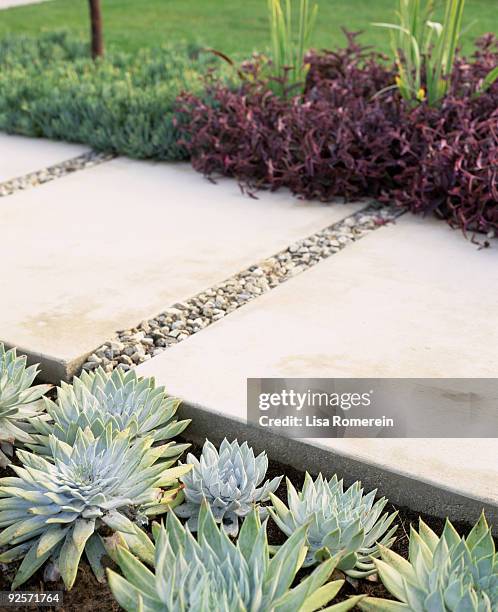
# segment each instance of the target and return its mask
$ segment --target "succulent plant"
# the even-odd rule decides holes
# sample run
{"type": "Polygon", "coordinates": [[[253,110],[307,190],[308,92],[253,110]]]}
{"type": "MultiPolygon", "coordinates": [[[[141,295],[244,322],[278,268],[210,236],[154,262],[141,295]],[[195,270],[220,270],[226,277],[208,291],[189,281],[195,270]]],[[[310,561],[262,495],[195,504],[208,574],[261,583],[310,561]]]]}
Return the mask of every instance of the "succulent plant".
{"type": "Polygon", "coordinates": [[[448,519],[440,538],[420,519],[418,532],[411,526],[408,560],[388,549],[380,546],[381,559],[374,561],[383,584],[398,601],[379,599],[370,597],[361,602],[360,608],[368,612],[495,612],[498,608],[498,557],[490,529],[483,514],[466,538],[459,535],[448,519]]]}
{"type": "MultiPolygon", "coordinates": [[[[177,515],[188,520],[187,524],[192,531],[196,531],[200,507],[204,499],[210,505],[215,520],[220,523],[228,534],[236,537],[239,527],[239,518],[247,515],[255,504],[269,499],[269,494],[275,492],[283,477],[277,477],[259,487],[265,477],[268,466],[268,459],[265,452],[255,457],[253,449],[245,442],[240,446],[236,440],[231,443],[224,439],[218,451],[212,443],[206,439],[199,462],[193,454],[188,454],[187,462],[193,465],[192,471],[182,477],[186,502],[175,509],[177,515]]],[[[267,512],[264,507],[258,507],[263,518],[267,512]]]]}
{"type": "Polygon", "coordinates": [[[53,462],[29,452],[20,450],[16,453],[23,467],[11,465],[17,476],[0,478],[0,547],[9,546],[0,556],[0,562],[6,563],[23,558],[12,585],[12,590],[22,584],[50,557],[54,561],[68,589],[72,587],[76,577],[79,561],[84,551],[98,579],[102,580],[105,575],[100,561],[105,552],[104,540],[99,534],[99,528],[106,527],[122,533],[129,546],[145,555],[148,539],[137,525],[138,521],[147,521],[147,517],[166,511],[178,489],[163,491],[163,487],[177,484],[177,477],[188,470],[190,466],[182,466],[168,470],[159,461],[163,447],[152,447],[153,437],[137,438],[133,440],[129,431],[114,433],[110,424],[97,438],[89,428],[79,431],[73,447],[51,436],[49,440],[53,462]]]}
{"type": "Polygon", "coordinates": [[[5,467],[10,461],[8,457],[13,455],[13,446],[15,441],[25,444],[33,441],[30,434],[33,430],[29,420],[38,415],[41,423],[47,417],[41,416],[45,408],[39,399],[50,389],[51,385],[43,385],[31,386],[38,372],[38,365],[26,366],[26,356],[17,356],[15,348],[8,350],[0,342],[0,467],[5,467]]]}
{"type": "Polygon", "coordinates": [[[397,528],[391,526],[397,514],[382,513],[387,503],[385,497],[374,503],[376,490],[364,495],[360,482],[355,482],[348,490],[344,490],[343,482],[334,475],[328,482],[320,473],[315,481],[306,473],[303,489],[299,494],[287,478],[288,507],[272,493],[271,498],[273,506],[269,510],[273,519],[282,531],[289,537],[303,525],[309,522],[308,539],[309,550],[304,565],[309,566],[342,552],[342,557],[337,567],[350,576],[356,578],[365,577],[376,572],[372,558],[380,555],[378,543],[387,547],[391,546],[395,539],[393,535],[397,528]]]}
{"type": "MultiPolygon", "coordinates": [[[[89,427],[97,437],[111,422],[114,431],[129,430],[132,436],[152,436],[156,442],[170,439],[181,433],[189,425],[190,420],[175,421],[174,417],[181,400],[166,395],[164,387],[156,387],[154,378],[139,378],[133,370],[126,372],[118,368],[108,375],[101,367],[93,372],[83,372],[79,378],[74,377],[72,384],[62,383],[58,391],[57,403],[46,399],[46,409],[53,422],[49,423],[36,418],[34,425],[38,433],[35,437],[36,442],[29,447],[39,454],[50,454],[48,439],[50,434],[71,445],[74,443],[78,430],[89,427]]],[[[173,462],[190,444],[171,444],[167,456],[173,462]]]]}
{"type": "MultiPolygon", "coordinates": [[[[207,503],[203,503],[200,510],[197,541],[188,528],[182,526],[173,513],[168,514],[165,527],[154,524],[153,531],[156,543],[154,569],[153,573],[124,547],[119,547],[115,557],[124,577],[108,569],[110,587],[119,604],[128,612],[213,612],[314,612],[333,599],[343,584],[342,580],[327,582],[338,560],[333,557],[324,562],[293,589],[292,585],[306,553],[306,525],[299,529],[289,538],[276,555],[271,558],[266,533],[266,521],[262,526],[257,509],[253,509],[243,523],[237,543],[233,543],[226,533],[217,523],[207,503]]],[[[341,612],[351,609],[362,597],[358,596],[326,608],[331,611],[341,612]]]]}

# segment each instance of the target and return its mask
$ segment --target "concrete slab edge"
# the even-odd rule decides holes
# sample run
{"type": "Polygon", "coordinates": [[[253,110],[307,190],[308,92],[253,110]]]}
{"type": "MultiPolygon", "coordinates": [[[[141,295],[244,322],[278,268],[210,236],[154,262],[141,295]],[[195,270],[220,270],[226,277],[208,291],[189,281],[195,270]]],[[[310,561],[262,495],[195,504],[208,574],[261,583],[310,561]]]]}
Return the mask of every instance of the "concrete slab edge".
{"type": "Polygon", "coordinates": [[[11,343],[7,341],[2,341],[6,349],[16,348],[17,354],[26,356],[28,365],[40,364],[39,373],[37,378],[40,382],[58,384],[63,381],[68,383],[73,376],[79,372],[87,356],[83,355],[82,357],[68,362],[46,354],[30,350],[16,344],[11,343]]]}
{"type": "Polygon", "coordinates": [[[330,477],[336,472],[348,486],[357,480],[361,481],[366,491],[377,489],[379,496],[386,496],[393,505],[406,507],[414,511],[452,520],[474,524],[484,510],[495,535],[498,535],[498,506],[425,481],[419,480],[394,470],[368,463],[358,458],[300,440],[283,437],[237,419],[193,403],[183,402],[179,409],[179,418],[191,418],[192,422],[184,433],[185,437],[201,445],[207,437],[214,443],[219,444],[225,436],[230,440],[247,441],[258,452],[266,451],[271,459],[304,471],[315,473],[321,472],[330,477]]]}

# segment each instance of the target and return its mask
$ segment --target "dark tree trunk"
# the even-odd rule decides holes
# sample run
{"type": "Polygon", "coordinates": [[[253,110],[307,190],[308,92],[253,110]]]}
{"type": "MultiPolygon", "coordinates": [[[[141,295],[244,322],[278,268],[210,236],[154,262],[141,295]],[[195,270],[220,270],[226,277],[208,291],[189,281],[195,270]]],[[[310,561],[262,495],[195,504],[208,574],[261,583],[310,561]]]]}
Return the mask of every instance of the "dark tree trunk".
{"type": "Polygon", "coordinates": [[[103,33],[102,26],[102,17],[100,0],[89,0],[91,27],[91,48],[92,58],[95,59],[104,55],[103,33]]]}

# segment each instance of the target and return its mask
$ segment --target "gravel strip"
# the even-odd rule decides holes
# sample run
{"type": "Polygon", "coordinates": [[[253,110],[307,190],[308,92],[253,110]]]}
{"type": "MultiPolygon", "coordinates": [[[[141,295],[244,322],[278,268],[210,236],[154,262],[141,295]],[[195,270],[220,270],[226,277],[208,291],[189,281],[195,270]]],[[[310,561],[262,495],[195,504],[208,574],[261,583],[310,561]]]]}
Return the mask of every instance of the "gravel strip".
{"type": "Polygon", "coordinates": [[[117,367],[127,370],[159,354],[171,346],[184,340],[266,292],[336,253],[382,226],[392,222],[405,211],[398,208],[382,207],[377,204],[371,204],[362,210],[290,246],[284,250],[181,303],[177,303],[152,319],[144,321],[136,327],[117,332],[117,336],[100,347],[88,358],[82,369],[92,370],[101,365],[108,373],[117,367]]]}
{"type": "Polygon", "coordinates": [[[39,185],[64,176],[73,172],[94,166],[114,158],[114,154],[94,152],[96,151],[90,151],[79,156],[48,167],[4,182],[0,183],[0,197],[7,196],[19,191],[39,185]]]}

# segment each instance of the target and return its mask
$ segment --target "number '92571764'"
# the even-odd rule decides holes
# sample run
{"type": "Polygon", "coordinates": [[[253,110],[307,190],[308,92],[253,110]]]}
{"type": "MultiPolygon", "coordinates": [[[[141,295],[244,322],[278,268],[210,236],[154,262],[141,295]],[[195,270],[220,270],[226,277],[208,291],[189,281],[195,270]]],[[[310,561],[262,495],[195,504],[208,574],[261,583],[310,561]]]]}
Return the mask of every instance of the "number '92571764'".
{"type": "Polygon", "coordinates": [[[43,592],[25,591],[18,591],[14,592],[4,591],[0,591],[0,608],[5,607],[12,607],[12,608],[29,606],[38,607],[52,607],[56,608],[61,606],[63,602],[63,591],[47,591],[43,592]]]}

